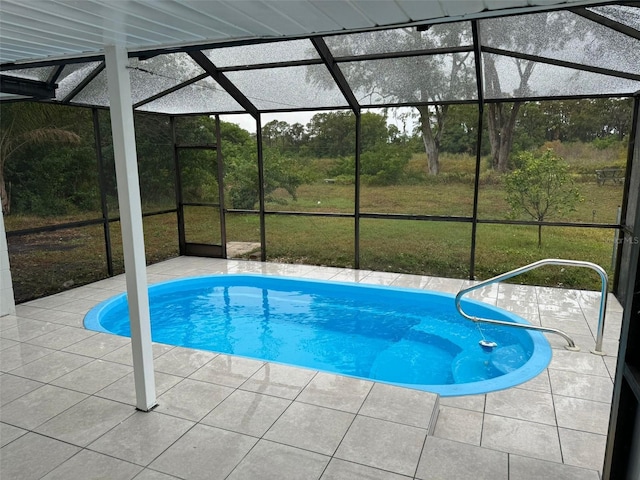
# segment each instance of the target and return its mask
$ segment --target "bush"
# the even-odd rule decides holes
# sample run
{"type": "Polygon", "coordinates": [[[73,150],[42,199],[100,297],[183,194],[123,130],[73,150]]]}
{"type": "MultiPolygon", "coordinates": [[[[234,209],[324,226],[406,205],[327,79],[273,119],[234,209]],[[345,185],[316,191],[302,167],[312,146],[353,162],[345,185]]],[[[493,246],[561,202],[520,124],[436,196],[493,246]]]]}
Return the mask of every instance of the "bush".
{"type": "MultiPolygon", "coordinates": [[[[411,150],[402,145],[388,144],[380,143],[373,149],[362,153],[360,157],[360,170],[362,182],[369,185],[385,186],[399,183],[404,175],[405,169],[409,163],[412,155],[411,150]]],[[[353,178],[355,174],[355,157],[341,157],[330,171],[330,175],[335,178],[353,178]]]]}

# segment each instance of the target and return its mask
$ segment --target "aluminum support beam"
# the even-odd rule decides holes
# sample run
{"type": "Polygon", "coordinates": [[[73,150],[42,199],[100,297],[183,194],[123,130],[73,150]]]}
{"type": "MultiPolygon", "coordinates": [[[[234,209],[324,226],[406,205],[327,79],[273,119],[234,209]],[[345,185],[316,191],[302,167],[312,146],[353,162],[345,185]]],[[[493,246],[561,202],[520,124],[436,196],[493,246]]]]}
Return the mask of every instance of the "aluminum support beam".
{"type": "Polygon", "coordinates": [[[141,204],[139,185],[130,80],[127,70],[128,58],[126,49],[121,46],[105,46],[105,56],[107,71],[107,78],[111,115],[111,122],[122,235],[127,291],[131,329],[131,337],[137,410],[150,411],[156,404],[156,398],[151,337],[149,304],[146,275],[146,267],[141,204]]]}
{"type": "Polygon", "coordinates": [[[206,72],[238,103],[255,119],[257,120],[259,115],[259,111],[251,101],[223,74],[219,72],[217,68],[205,54],[200,51],[189,53],[190,57],[206,72]]]}
{"type": "Polygon", "coordinates": [[[9,261],[7,240],[4,223],[4,217],[1,211],[0,214],[0,317],[6,315],[15,314],[15,304],[13,287],[9,261]]]}

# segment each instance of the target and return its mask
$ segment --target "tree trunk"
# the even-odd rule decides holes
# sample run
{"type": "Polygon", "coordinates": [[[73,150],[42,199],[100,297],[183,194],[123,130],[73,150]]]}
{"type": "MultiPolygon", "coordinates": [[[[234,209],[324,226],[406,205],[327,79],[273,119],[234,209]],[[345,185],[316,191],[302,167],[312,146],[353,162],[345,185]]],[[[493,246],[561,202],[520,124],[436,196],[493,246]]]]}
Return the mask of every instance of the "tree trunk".
{"type": "Polygon", "coordinates": [[[428,160],[428,171],[429,175],[437,175],[439,172],[439,150],[437,145],[433,142],[427,142],[427,138],[423,135],[424,144],[428,160]]]}
{"type": "Polygon", "coordinates": [[[427,159],[427,173],[430,175],[437,175],[439,172],[439,143],[437,138],[433,133],[430,120],[429,106],[421,106],[417,108],[420,114],[420,126],[427,159]]]}
{"type": "Polygon", "coordinates": [[[491,152],[491,168],[497,171],[499,162],[500,139],[499,130],[499,120],[498,118],[502,104],[492,103],[488,105],[488,129],[491,152]]]}
{"type": "MultiPolygon", "coordinates": [[[[488,105],[488,123],[493,169],[502,172],[507,170],[513,139],[514,130],[518,112],[523,102],[513,102],[509,108],[507,103],[492,103],[488,105]]],[[[503,94],[499,76],[496,67],[495,62],[491,57],[485,56],[484,62],[486,81],[486,87],[489,98],[500,98],[503,94]]],[[[534,68],[534,62],[528,61],[517,61],[517,67],[520,78],[519,86],[514,92],[514,96],[518,97],[525,96],[529,80],[534,68]]]]}
{"type": "Polygon", "coordinates": [[[538,227],[538,248],[541,248],[542,242],[542,225],[539,224],[538,227]]]}
{"type": "Polygon", "coordinates": [[[504,172],[508,169],[509,159],[513,142],[513,136],[518,112],[522,103],[520,102],[514,102],[510,109],[504,104],[490,104],[488,111],[489,138],[490,138],[492,162],[492,168],[497,171],[504,172]]]}

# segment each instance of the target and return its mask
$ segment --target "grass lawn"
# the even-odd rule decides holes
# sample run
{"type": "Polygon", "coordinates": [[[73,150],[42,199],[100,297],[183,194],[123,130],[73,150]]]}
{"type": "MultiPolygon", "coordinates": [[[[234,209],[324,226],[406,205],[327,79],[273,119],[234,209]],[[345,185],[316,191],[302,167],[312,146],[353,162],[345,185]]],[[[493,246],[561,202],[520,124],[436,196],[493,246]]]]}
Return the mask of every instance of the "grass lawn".
{"type": "MultiPolygon", "coordinates": [[[[470,271],[471,224],[459,222],[365,219],[360,222],[360,268],[461,278],[469,278],[470,271]]],[[[57,292],[72,286],[90,282],[107,276],[103,226],[97,225],[40,234],[9,238],[10,262],[18,302],[57,292]]],[[[611,260],[614,243],[613,230],[566,227],[543,227],[543,246],[537,247],[537,227],[478,224],[474,277],[484,279],[540,259],[553,257],[590,261],[603,266],[612,275],[611,260]]],[[[266,254],[269,261],[354,267],[354,238],[355,227],[353,218],[339,218],[266,215],[266,254]]],[[[362,213],[391,213],[469,217],[473,214],[473,183],[464,179],[450,180],[442,179],[398,186],[361,186],[360,206],[362,213]]],[[[355,186],[321,182],[299,186],[296,200],[277,190],[266,206],[267,211],[327,212],[353,214],[355,202],[355,186]]],[[[597,186],[595,176],[577,184],[583,198],[575,210],[560,218],[548,219],[586,223],[615,223],[618,208],[622,200],[622,186],[616,185],[597,186]]],[[[145,242],[148,264],[178,255],[176,213],[144,218],[145,242]]],[[[589,270],[549,267],[515,278],[516,282],[577,288],[599,289],[599,277],[589,270]]],[[[187,242],[220,243],[218,211],[207,207],[189,207],[185,213],[187,242]]],[[[478,215],[480,219],[505,220],[509,213],[501,183],[493,180],[482,184],[479,193],[478,215]]],[[[227,241],[260,241],[258,214],[226,214],[227,241]]],[[[7,231],[100,217],[99,213],[89,213],[64,217],[46,218],[12,215],[5,218],[7,231]]],[[[123,258],[118,221],[110,224],[115,274],[123,272],[123,258]]]]}

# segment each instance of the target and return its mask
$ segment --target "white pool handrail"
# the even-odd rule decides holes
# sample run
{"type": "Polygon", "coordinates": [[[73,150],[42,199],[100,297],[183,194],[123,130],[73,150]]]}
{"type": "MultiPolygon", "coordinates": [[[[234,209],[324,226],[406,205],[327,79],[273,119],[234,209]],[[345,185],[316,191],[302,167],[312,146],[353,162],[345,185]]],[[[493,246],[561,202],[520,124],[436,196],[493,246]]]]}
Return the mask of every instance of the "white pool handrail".
{"type": "Polygon", "coordinates": [[[546,265],[557,265],[583,267],[590,268],[598,272],[601,278],[601,298],[597,333],[595,349],[591,351],[594,354],[601,355],[605,355],[602,349],[604,327],[608,288],[608,276],[605,270],[597,264],[585,261],[558,259],[549,258],[541,260],[494,277],[459,291],[455,299],[456,308],[463,317],[474,322],[479,322],[540,331],[558,334],[564,338],[568,344],[564,347],[569,350],[575,351],[579,350],[574,341],[564,332],[558,329],[527,324],[522,324],[504,321],[488,319],[474,316],[468,314],[462,309],[461,302],[462,297],[468,293],[475,290],[497,282],[511,278],[520,274],[537,268],[546,265]]]}

